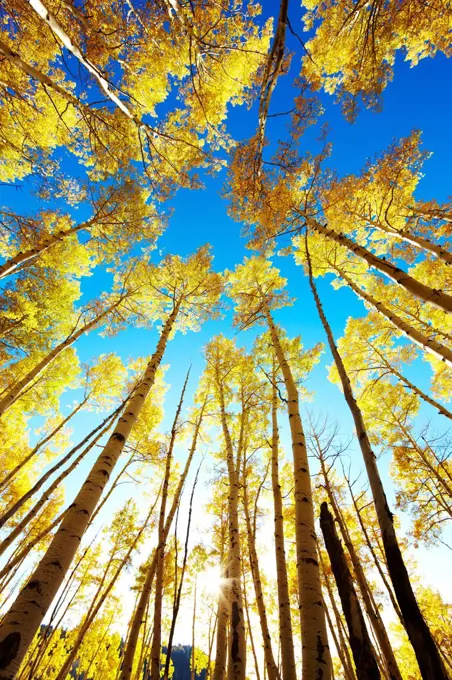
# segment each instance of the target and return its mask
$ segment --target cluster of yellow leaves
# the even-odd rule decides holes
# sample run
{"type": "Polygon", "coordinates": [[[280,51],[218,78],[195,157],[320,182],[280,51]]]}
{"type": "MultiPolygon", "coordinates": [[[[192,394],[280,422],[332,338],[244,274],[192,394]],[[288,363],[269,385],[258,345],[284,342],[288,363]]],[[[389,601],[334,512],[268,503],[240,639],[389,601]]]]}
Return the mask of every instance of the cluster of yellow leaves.
{"type": "Polygon", "coordinates": [[[357,3],[350,0],[319,2],[315,0],[304,0],[303,4],[308,11],[304,18],[305,29],[315,28],[314,37],[307,42],[306,47],[309,56],[304,57],[302,71],[303,75],[315,89],[322,87],[329,93],[336,92],[343,101],[346,113],[351,117],[356,113],[355,100],[359,95],[366,105],[377,106],[379,96],[392,78],[396,53],[400,51],[413,66],[421,59],[442,52],[449,57],[451,53],[450,30],[450,15],[446,1],[426,7],[418,0],[406,0],[402,2],[374,0],[370,3],[357,3]]]}

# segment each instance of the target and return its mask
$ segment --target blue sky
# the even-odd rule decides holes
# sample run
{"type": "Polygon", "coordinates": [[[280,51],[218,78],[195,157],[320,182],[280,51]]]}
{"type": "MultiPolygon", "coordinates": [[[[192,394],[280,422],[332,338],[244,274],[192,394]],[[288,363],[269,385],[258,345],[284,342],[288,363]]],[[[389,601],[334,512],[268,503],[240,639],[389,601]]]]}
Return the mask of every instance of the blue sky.
{"type": "MultiPolygon", "coordinates": [[[[452,174],[452,137],[450,133],[450,113],[452,109],[452,63],[442,56],[422,60],[417,67],[411,69],[399,54],[396,63],[394,80],[383,93],[382,112],[361,110],[354,125],[347,122],[333,97],[321,94],[321,99],[325,112],[320,122],[328,122],[334,151],[328,164],[342,174],[359,171],[369,158],[385,149],[393,140],[407,135],[414,129],[421,129],[424,148],[434,153],[425,165],[425,176],[419,184],[418,198],[447,200],[452,174]]],[[[231,269],[249,254],[241,234],[241,226],[228,217],[226,203],[221,196],[225,172],[217,176],[205,178],[205,189],[197,191],[180,190],[171,202],[174,212],[168,228],[158,243],[158,252],[187,255],[206,242],[212,245],[217,270],[231,269]]],[[[201,352],[204,345],[215,334],[221,332],[232,337],[231,312],[227,311],[222,321],[208,322],[199,333],[176,336],[166,352],[163,363],[171,365],[166,376],[171,388],[165,404],[164,430],[169,427],[188,365],[194,365],[187,401],[188,406],[203,366],[201,352]]],[[[288,280],[288,292],[297,299],[294,306],[276,313],[276,318],[290,336],[301,335],[306,348],[325,338],[305,278],[290,258],[276,258],[277,265],[288,280]]],[[[84,362],[104,352],[117,351],[124,359],[151,354],[157,341],[156,330],[130,329],[113,338],[102,338],[96,331],[77,343],[80,356],[84,362]]],[[[327,351],[306,385],[316,394],[309,408],[338,422],[346,440],[352,431],[350,418],[341,394],[327,379],[327,366],[331,361],[327,351]]],[[[335,336],[341,337],[348,315],[357,316],[364,314],[364,307],[348,289],[333,290],[328,279],[320,279],[317,285],[335,336]]],[[[288,47],[295,51],[290,74],[280,80],[271,104],[271,113],[288,110],[295,92],[291,84],[299,64],[300,48],[288,32],[288,47]]],[[[424,549],[417,551],[417,558],[427,581],[440,587],[452,597],[452,588],[434,567],[438,560],[449,557],[449,551],[439,548],[428,552],[424,549]]],[[[258,118],[255,105],[250,111],[240,108],[230,110],[228,126],[233,138],[243,140],[252,134],[258,118]]],[[[37,202],[28,194],[26,181],[22,191],[0,186],[0,203],[22,212],[36,210],[37,202]]],[[[84,299],[89,299],[108,286],[111,277],[98,267],[93,276],[83,281],[84,299]]],[[[409,373],[421,387],[428,388],[428,368],[419,360],[409,373]]],[[[74,441],[78,441],[80,433],[97,422],[99,415],[87,414],[76,420],[74,441]]],[[[285,137],[284,117],[270,120],[268,131],[270,139],[285,137]]],[[[87,467],[86,463],[72,476],[68,492],[76,489],[87,467]]],[[[314,151],[319,129],[309,131],[302,143],[314,151]]],[[[237,334],[237,343],[249,346],[255,336],[254,331],[237,334]]],[[[388,456],[384,456],[380,464],[392,499],[392,488],[387,474],[388,456]]],[[[277,2],[264,2],[264,17],[277,12],[277,2]]],[[[64,165],[72,175],[82,171],[72,159],[66,159],[64,165]]],[[[426,408],[422,408],[421,420],[436,417],[426,408]]],[[[351,453],[357,466],[361,464],[357,451],[352,446],[351,453]]],[[[64,399],[68,404],[75,396],[69,392],[64,399]]],[[[298,20],[297,16],[290,16],[293,26],[298,20]]],[[[297,5],[290,12],[299,13],[297,5]]],[[[198,498],[207,496],[207,489],[198,498]]]]}

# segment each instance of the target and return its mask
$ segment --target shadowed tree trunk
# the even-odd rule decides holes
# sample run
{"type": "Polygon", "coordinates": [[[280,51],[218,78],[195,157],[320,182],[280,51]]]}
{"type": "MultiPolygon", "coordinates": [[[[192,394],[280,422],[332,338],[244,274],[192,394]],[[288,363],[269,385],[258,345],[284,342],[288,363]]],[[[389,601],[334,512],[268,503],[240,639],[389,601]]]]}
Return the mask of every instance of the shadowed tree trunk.
{"type": "Polygon", "coordinates": [[[358,599],[353,584],[353,580],[349,570],[343,549],[335,529],[333,517],[329,511],[325,501],[321,506],[320,523],[325,542],[341,601],[349,632],[349,637],[355,663],[358,680],[380,680],[380,674],[376,660],[373,654],[372,647],[358,599]]]}

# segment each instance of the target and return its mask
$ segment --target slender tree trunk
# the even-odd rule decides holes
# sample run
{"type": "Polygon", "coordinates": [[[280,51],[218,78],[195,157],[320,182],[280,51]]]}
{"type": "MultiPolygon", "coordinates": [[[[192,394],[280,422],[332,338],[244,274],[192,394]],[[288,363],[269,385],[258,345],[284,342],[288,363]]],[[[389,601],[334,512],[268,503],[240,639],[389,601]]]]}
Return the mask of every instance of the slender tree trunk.
{"type": "Polygon", "coordinates": [[[0,680],[13,680],[33,638],[48,610],[69,568],[91,516],[99,500],[136,420],[154,383],[157,370],[161,362],[167,342],[179,309],[177,303],[166,321],[155,352],[148,365],[142,380],[136,388],[106,445],[93,467],[70,508],[68,510],[46,553],[0,624],[0,680]]]}
{"type": "Polygon", "coordinates": [[[197,581],[195,575],[194,590],[193,612],[192,619],[192,638],[191,661],[191,671],[190,675],[192,680],[196,680],[196,667],[195,634],[196,613],[197,595],[197,581]]]}
{"type": "Polygon", "coordinates": [[[60,523],[68,508],[65,508],[48,526],[39,533],[11,558],[7,563],[0,571],[0,579],[7,574],[28,555],[35,546],[41,541],[60,523]]]}
{"type": "Polygon", "coordinates": [[[64,663],[55,680],[65,680],[77,656],[80,647],[86,634],[116,583],[124,568],[127,564],[141,537],[148,524],[156,505],[155,502],[146,518],[133,540],[125,555],[118,565],[109,582],[97,601],[95,596],[92,602],[90,610],[87,614],[69,654],[64,663]]]}
{"type": "Polygon", "coordinates": [[[410,381],[388,362],[384,354],[377,349],[372,343],[368,342],[368,343],[380,358],[387,370],[391,372],[400,382],[405,387],[406,387],[418,396],[424,401],[437,409],[438,413],[452,420],[452,413],[438,402],[425,393],[410,381]]]}
{"type": "Polygon", "coordinates": [[[73,345],[83,334],[88,332],[101,322],[107,315],[111,311],[120,305],[121,298],[93,319],[60,343],[50,352],[32,369],[22,378],[16,382],[0,401],[0,417],[4,414],[21,395],[28,386],[30,386],[35,379],[45,369],[67,348],[73,345]]]}
{"type": "MultiPolygon", "coordinates": [[[[60,474],[46,491],[42,498],[42,502],[37,503],[27,515],[20,522],[21,527],[20,532],[32,518],[36,515],[38,511],[64,478],[69,475],[111,426],[111,422],[120,411],[124,404],[122,404],[80,442],[68,452],[65,456],[42,475],[32,488],[28,491],[7,511],[0,518],[0,528],[19,511],[28,500],[40,490],[47,480],[67,462],[69,461],[71,457],[95,435],[96,435],[92,441],[74,460],[68,468],[60,474]]],[[[11,532],[14,536],[9,536],[0,545],[0,554],[3,554],[5,548],[9,546],[14,538],[18,535],[17,527],[11,532]],[[7,544],[3,546],[6,540],[7,544]]]]}
{"type": "Polygon", "coordinates": [[[424,237],[413,234],[408,229],[392,229],[384,227],[379,221],[373,221],[359,215],[359,217],[366,220],[370,226],[390,235],[398,238],[425,251],[433,254],[447,265],[452,264],[452,254],[440,245],[439,245],[424,237]]]}
{"type": "Polygon", "coordinates": [[[241,551],[238,512],[239,490],[239,482],[232,443],[227,420],[222,381],[218,377],[217,382],[219,396],[222,428],[226,452],[229,485],[228,504],[229,542],[229,580],[230,614],[229,655],[228,680],[245,680],[246,649],[245,636],[245,627],[241,581],[241,551]]]}
{"type": "Polygon", "coordinates": [[[332,621],[330,614],[327,607],[325,607],[325,611],[329,630],[342,666],[345,677],[345,680],[356,680],[354,675],[349,675],[349,670],[342,646],[340,642],[332,621]]]}
{"type": "Polygon", "coordinates": [[[361,530],[367,546],[372,556],[375,565],[382,581],[385,586],[394,609],[403,627],[404,623],[400,608],[396,599],[392,588],[382,567],[381,562],[376,553],[373,545],[370,539],[367,529],[363,520],[349,480],[346,479],[349,489],[350,494],[356,513],[361,530]]]}
{"type": "Polygon", "coordinates": [[[53,492],[57,489],[59,485],[78,465],[92,449],[100,438],[111,428],[111,421],[98,434],[87,447],[81,451],[79,455],[66,470],[65,469],[43,493],[39,499],[30,510],[20,521],[8,535],[0,545],[0,556],[9,548],[13,542],[33,519],[37,517],[39,512],[50,498],[53,492]]]}
{"type": "MultiPolygon", "coordinates": [[[[146,579],[143,585],[138,603],[134,613],[130,627],[130,631],[124,653],[120,680],[130,680],[132,672],[134,659],[140,631],[144,618],[151,591],[157,563],[157,551],[155,551],[153,557],[146,575],[146,579]]],[[[196,422],[190,451],[173,498],[172,505],[165,522],[165,541],[171,528],[172,522],[177,509],[184,484],[194,455],[196,450],[199,433],[204,414],[206,402],[201,408],[196,422]]]]}
{"type": "Polygon", "coordinates": [[[382,303],[377,300],[363,289],[357,286],[349,276],[340,268],[333,265],[332,266],[354,292],[383,316],[389,320],[394,326],[411,340],[425,351],[438,358],[452,368],[452,350],[424,334],[409,324],[382,303]]]}
{"type": "Polygon", "coordinates": [[[416,654],[423,680],[448,680],[447,675],[436,645],[420,610],[413,591],[397,539],[392,515],[389,508],[382,483],[376,463],[376,458],[372,450],[361,411],[354,397],[350,382],[320,301],[312,274],[311,262],[306,240],[306,251],[310,284],[317,308],[340,378],[345,398],[354,421],[357,436],[363,457],[374,501],[390,576],[403,617],[408,636],[416,654]]]}
{"type": "Polygon", "coordinates": [[[173,642],[175,628],[179,611],[182,593],[183,584],[185,576],[188,553],[190,532],[193,507],[193,500],[201,465],[199,466],[196,474],[191,493],[189,507],[185,540],[183,561],[181,571],[180,579],[175,596],[172,619],[168,641],[165,666],[163,676],[163,680],[168,680],[173,642]]]}
{"type": "MultiPolygon", "coordinates": [[[[15,272],[19,266],[29,263],[57,243],[62,241],[66,238],[76,234],[82,230],[89,229],[92,225],[93,219],[66,230],[61,230],[53,234],[47,236],[41,241],[28,250],[20,251],[14,256],[8,259],[5,263],[0,266],[0,279],[5,278],[15,272]]],[[[0,53],[2,53],[1,46],[0,47],[0,53]]]]}
{"type": "Polygon", "coordinates": [[[364,619],[354,587],[352,577],[350,573],[342,546],[335,529],[333,517],[329,511],[325,501],[321,506],[320,523],[325,542],[341,601],[349,632],[349,636],[357,673],[358,680],[380,680],[381,676],[373,653],[372,646],[366,627],[364,619]]]}
{"type": "Polygon", "coordinates": [[[348,249],[352,253],[365,260],[369,265],[384,274],[411,294],[420,299],[431,304],[435,307],[448,313],[452,313],[452,297],[440,290],[434,289],[413,278],[406,272],[387,260],[376,256],[365,248],[359,245],[346,236],[324,226],[314,220],[309,220],[309,226],[322,235],[332,240],[348,249]]]}
{"type": "Polygon", "coordinates": [[[299,409],[298,392],[290,367],[282,349],[277,330],[264,297],[263,309],[271,335],[275,353],[283,375],[288,398],[288,411],[291,434],[294,467],[296,539],[297,563],[302,638],[303,680],[331,680],[331,662],[326,629],[326,622],[321,587],[316,542],[311,484],[305,438],[299,409]]]}
{"type": "Polygon", "coordinates": [[[258,557],[255,544],[255,536],[253,530],[249,510],[246,476],[244,471],[243,496],[243,502],[247,535],[250,566],[253,582],[263,641],[264,651],[264,658],[269,680],[280,680],[277,666],[274,659],[270,632],[268,624],[267,615],[264,599],[260,573],[258,557]]]}
{"type": "MultiPolygon", "coordinates": [[[[325,585],[336,622],[337,632],[338,635],[340,648],[342,652],[341,661],[342,661],[345,674],[350,680],[356,680],[356,676],[353,663],[350,655],[350,651],[347,644],[346,633],[342,619],[336,603],[330,582],[329,575],[326,571],[325,564],[322,557],[322,553],[320,547],[318,548],[319,558],[325,585]]],[[[326,611],[329,608],[325,607],[326,611]]]]}
{"type": "Polygon", "coordinates": [[[205,680],[209,680],[211,671],[211,664],[213,644],[217,625],[217,611],[215,617],[212,632],[210,635],[210,625],[209,627],[208,644],[209,642],[207,664],[205,680]]]}
{"type": "MultiPolygon", "coordinates": [[[[254,663],[255,670],[256,680],[260,680],[260,671],[259,666],[254,639],[252,627],[250,619],[249,609],[246,592],[246,583],[244,578],[243,583],[242,591],[243,589],[244,609],[246,614],[246,618],[249,637],[254,663]]],[[[265,673],[266,665],[264,662],[264,680],[265,678],[265,673]]]]}
{"type": "Polygon", "coordinates": [[[170,440],[167,453],[161,500],[158,530],[158,543],[156,551],[156,569],[155,590],[154,611],[153,628],[154,632],[151,650],[151,678],[160,678],[161,633],[162,621],[163,590],[164,568],[164,561],[167,535],[165,532],[165,518],[168,493],[168,488],[174,447],[178,431],[178,425],[189,375],[188,371],[183,387],[172,426],[170,440]]]}
{"type": "Polygon", "coordinates": [[[54,91],[75,107],[83,110],[85,109],[89,110],[87,106],[80,101],[71,93],[63,88],[46,75],[24,61],[17,53],[10,49],[8,45],[2,41],[0,41],[0,54],[4,57],[11,63],[31,78],[37,81],[42,85],[49,88],[54,91]]]}
{"type": "Polygon", "coordinates": [[[281,486],[279,480],[279,433],[277,417],[277,405],[276,372],[274,369],[273,374],[272,397],[272,439],[271,466],[274,518],[274,531],[278,602],[279,624],[279,634],[281,654],[282,674],[283,680],[296,680],[296,668],[290,605],[290,600],[286,561],[284,533],[283,505],[282,501],[281,486]]]}
{"type": "Polygon", "coordinates": [[[107,493],[103,496],[101,501],[96,507],[91,517],[88,527],[92,525],[100,512],[118,485],[119,481],[133,461],[134,454],[131,455],[117,475],[110,487],[107,493]]]}
{"type": "Polygon", "coordinates": [[[225,680],[227,669],[228,629],[230,614],[229,571],[229,552],[227,555],[226,562],[223,566],[222,571],[222,578],[219,589],[218,597],[217,620],[216,652],[213,676],[212,680],[225,680]]]}
{"type": "Polygon", "coordinates": [[[323,457],[320,458],[321,469],[329,501],[333,509],[334,515],[339,527],[342,538],[347,548],[353,567],[357,584],[360,591],[367,615],[370,621],[376,637],[387,668],[387,673],[389,680],[402,680],[402,676],[398,667],[392,647],[383,622],[378,609],[372,600],[372,594],[366,577],[360,561],[350,537],[348,530],[330,484],[323,457]]]}
{"type": "Polygon", "coordinates": [[[140,124],[139,120],[121,99],[113,92],[109,83],[105,78],[100,70],[84,55],[79,47],[73,43],[71,39],[57,19],[45,6],[40,0],[28,0],[28,2],[35,11],[49,27],[52,32],[64,46],[83,66],[98,82],[105,95],[129,118],[140,124]]]}
{"type": "MultiPolygon", "coordinates": [[[[89,399],[85,398],[73,409],[71,413],[58,424],[52,431],[52,432],[40,441],[35,446],[26,457],[9,472],[0,483],[0,491],[4,489],[5,487],[28,462],[72,419],[83,407],[89,399]]],[[[0,527],[4,525],[3,516],[0,519],[0,527]]]]}

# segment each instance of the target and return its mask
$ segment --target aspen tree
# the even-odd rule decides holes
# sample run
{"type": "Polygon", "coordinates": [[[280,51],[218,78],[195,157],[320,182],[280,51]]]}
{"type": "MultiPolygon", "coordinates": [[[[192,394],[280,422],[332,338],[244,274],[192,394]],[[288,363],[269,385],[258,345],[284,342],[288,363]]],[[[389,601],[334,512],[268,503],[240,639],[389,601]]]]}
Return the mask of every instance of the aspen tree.
{"type": "MultiPolygon", "coordinates": [[[[174,633],[180,606],[182,592],[187,564],[188,554],[188,548],[193,510],[193,501],[201,465],[200,463],[196,472],[189,500],[189,507],[184,547],[183,561],[178,585],[175,580],[175,596],[173,606],[173,611],[168,641],[165,664],[163,675],[164,680],[169,680],[169,673],[172,647],[173,645],[174,633]]],[[[192,647],[194,650],[194,641],[192,641],[192,647]]],[[[177,533],[174,540],[177,541],[177,533]]]]}
{"type": "Polygon", "coordinates": [[[396,283],[404,288],[413,295],[448,313],[452,312],[452,297],[441,291],[432,288],[415,279],[403,270],[387,260],[374,255],[365,248],[343,234],[336,231],[313,220],[308,220],[307,225],[314,231],[346,248],[355,255],[363,259],[372,267],[383,273],[396,283]]]}
{"type": "MultiPolygon", "coordinates": [[[[74,460],[70,464],[67,469],[60,473],[44,492],[31,508],[20,520],[4,540],[0,544],[0,554],[7,550],[12,543],[33,519],[35,519],[41,509],[48,501],[51,497],[54,491],[59,487],[61,483],[77,466],[94,447],[104,434],[105,434],[111,429],[113,421],[121,409],[117,409],[108,419],[106,424],[82,450],[74,460]]],[[[26,500],[34,494],[44,483],[46,479],[41,484],[41,480],[26,495],[26,500]]],[[[72,456],[73,450],[68,453],[72,456]]],[[[41,479],[47,476],[46,472],[41,479]]]]}
{"type": "MultiPolygon", "coordinates": [[[[213,383],[213,388],[219,414],[225,452],[228,478],[228,515],[229,535],[228,576],[228,590],[230,613],[230,631],[228,643],[228,655],[229,659],[227,676],[229,680],[244,680],[246,659],[245,627],[241,581],[242,567],[241,545],[238,510],[239,496],[239,472],[233,446],[226,408],[233,388],[234,373],[241,358],[233,343],[220,335],[209,343],[205,351],[205,356],[207,365],[205,378],[213,383]]],[[[213,680],[217,680],[215,672],[213,680]]]]}
{"type": "MultiPolygon", "coordinates": [[[[90,608],[85,617],[83,623],[78,632],[77,638],[73,644],[70,652],[59,672],[55,680],[65,680],[67,673],[70,671],[72,664],[76,658],[79,649],[89,628],[107,599],[114,587],[123,570],[140,541],[144,532],[147,528],[156,505],[157,501],[150,509],[148,514],[135,534],[129,546],[117,565],[109,581],[98,599],[94,598],[91,602],[90,608]]],[[[115,553],[115,562],[119,559],[115,553]]]]}
{"type": "Polygon", "coordinates": [[[322,190],[321,199],[328,225],[337,230],[362,234],[374,241],[380,255],[385,254],[400,254],[409,260],[421,253],[431,254],[441,262],[451,265],[452,261],[446,230],[448,206],[437,206],[433,211],[426,211],[424,205],[416,199],[415,192],[422,175],[423,164],[430,154],[420,150],[421,135],[419,131],[413,131],[410,135],[395,142],[377,158],[366,165],[359,175],[348,175],[340,179],[334,179],[322,190]]]}
{"type": "MultiPolygon", "coordinates": [[[[250,568],[252,576],[256,600],[256,605],[258,610],[262,634],[264,649],[264,656],[267,674],[269,680],[278,680],[280,676],[274,657],[271,641],[271,637],[265,603],[258,556],[256,548],[256,533],[253,527],[255,524],[255,517],[253,522],[250,512],[250,491],[249,491],[251,476],[247,469],[246,455],[243,458],[243,504],[245,519],[250,568]]],[[[254,505],[256,513],[256,506],[261,489],[266,477],[264,476],[257,491],[254,505]]]]}
{"type": "Polygon", "coordinates": [[[229,547],[228,501],[223,493],[219,494],[218,489],[214,488],[211,508],[217,519],[213,535],[217,551],[219,555],[220,573],[220,580],[218,587],[216,618],[216,645],[213,675],[212,680],[225,680],[227,669],[228,631],[230,613],[229,600],[229,566],[230,562],[229,547]]]}
{"type": "MultiPolygon", "coordinates": [[[[384,303],[380,301],[356,283],[347,273],[344,267],[328,259],[328,264],[350,288],[351,290],[374,310],[384,317],[398,330],[420,347],[424,351],[444,362],[450,367],[452,367],[452,350],[445,345],[439,342],[430,334],[420,331],[411,324],[407,322],[384,303]]],[[[298,262],[300,260],[299,255],[295,254],[298,262]]]]}
{"type": "Polygon", "coordinates": [[[381,676],[373,652],[370,639],[367,631],[364,619],[354,587],[352,577],[349,570],[343,549],[335,529],[334,520],[328,509],[328,504],[324,501],[321,505],[320,523],[342,604],[349,631],[350,643],[353,653],[358,680],[380,680],[381,676]]]}
{"type": "MultiPolygon", "coordinates": [[[[156,301],[156,315],[168,305],[168,295],[171,305],[154,354],[151,358],[143,377],[132,394],[117,425],[66,515],[47,552],[3,620],[0,630],[0,667],[4,678],[13,678],[74,557],[79,542],[137,418],[154,383],[157,370],[161,362],[168,339],[175,326],[180,310],[191,316],[191,326],[196,327],[204,318],[215,314],[215,307],[221,288],[220,277],[210,271],[211,259],[206,249],[202,249],[185,261],[177,257],[169,257],[150,275],[155,277],[160,285],[159,292],[165,303],[156,301]],[[32,606],[33,615],[29,612],[32,606]]],[[[185,319],[184,327],[189,323],[185,319]]]]}
{"type": "Polygon", "coordinates": [[[160,677],[161,632],[162,620],[163,582],[163,575],[166,540],[165,529],[165,520],[169,481],[175,443],[180,430],[180,425],[179,421],[190,371],[188,371],[183,386],[178,404],[176,410],[167,447],[165,447],[165,468],[162,486],[161,499],[158,528],[158,542],[156,550],[156,566],[153,629],[153,634],[151,652],[151,676],[160,677]]]}
{"type": "MultiPolygon", "coordinates": [[[[157,564],[157,552],[155,551],[148,567],[144,583],[141,589],[140,595],[137,604],[130,622],[130,629],[123,657],[121,673],[121,680],[129,680],[133,670],[133,663],[138,641],[140,631],[148,604],[151,592],[157,564]]],[[[203,420],[206,403],[204,402],[201,407],[196,416],[193,430],[192,441],[189,452],[183,471],[180,476],[178,484],[174,494],[170,510],[166,518],[164,528],[164,538],[165,542],[169,532],[180,501],[181,495],[191,464],[192,460],[197,448],[201,425],[203,420]]]]}
{"type": "MultiPolygon", "coordinates": [[[[360,592],[366,613],[374,631],[382,654],[386,672],[390,680],[403,680],[401,676],[393,650],[377,605],[374,600],[371,589],[367,579],[357,551],[356,551],[341,510],[341,501],[337,499],[334,490],[330,481],[326,463],[326,453],[329,442],[325,445],[321,440],[320,434],[314,426],[312,436],[315,454],[319,461],[324,485],[328,500],[333,511],[334,518],[339,528],[340,535],[346,546],[353,568],[354,576],[360,592]]],[[[355,662],[358,671],[359,671],[357,659],[355,662]]],[[[325,520],[329,522],[328,515],[325,520]]]]}
{"type": "Polygon", "coordinates": [[[295,680],[296,672],[289,596],[284,538],[284,525],[281,486],[279,480],[279,443],[277,413],[276,372],[274,359],[272,375],[272,431],[271,470],[274,510],[275,526],[274,532],[279,610],[280,640],[282,664],[282,674],[284,680],[295,680]]]}
{"type": "Polygon", "coordinates": [[[348,319],[344,336],[338,342],[338,347],[352,382],[360,387],[376,380],[384,379],[386,375],[393,375],[402,385],[415,394],[447,418],[452,419],[452,413],[444,406],[418,387],[401,372],[400,363],[411,361],[416,355],[413,347],[394,347],[394,340],[389,329],[380,323],[380,316],[371,311],[366,317],[357,319],[348,319]]]}
{"type": "MultiPolygon", "coordinates": [[[[50,212],[43,212],[37,218],[27,219],[4,210],[0,211],[2,225],[8,240],[8,251],[17,248],[18,252],[6,260],[0,267],[0,280],[11,275],[27,266],[34,265],[40,256],[65,239],[70,239],[81,232],[88,232],[95,243],[97,259],[103,256],[110,257],[116,253],[125,254],[131,243],[145,239],[147,247],[152,246],[164,227],[164,220],[156,218],[154,206],[146,204],[146,193],[136,182],[131,179],[118,185],[100,191],[98,196],[92,201],[93,217],[72,227],[70,217],[50,212]],[[122,235],[117,234],[120,228],[122,235]]],[[[86,246],[89,251],[93,253],[94,245],[90,240],[86,246]]]]}
{"type": "MultiPolygon", "coordinates": [[[[125,399],[114,411],[97,426],[80,442],[69,450],[60,460],[49,468],[45,472],[27,492],[22,495],[20,499],[5,512],[0,517],[0,529],[25,504],[27,500],[37,493],[51,476],[70,460],[77,451],[88,443],[91,438],[101,431],[91,448],[107,430],[112,419],[117,415],[124,405],[125,399]]],[[[101,375],[100,384],[93,384],[93,396],[95,396],[96,389],[107,389],[109,393],[107,399],[103,399],[103,406],[108,406],[119,386],[117,380],[124,380],[124,371],[121,363],[107,361],[106,368],[111,369],[116,369],[116,375],[112,374],[109,380],[103,380],[101,375]]],[[[86,449],[82,455],[77,457],[76,459],[66,471],[63,475],[67,476],[83,458],[87,452],[86,449]]],[[[88,401],[88,397],[85,398],[74,411],[80,410],[88,401]]],[[[34,448],[32,452],[34,456],[36,452],[34,448]]],[[[96,381],[96,376],[92,376],[93,380],[96,381]]],[[[61,422],[67,422],[67,418],[61,422]]],[[[56,483],[55,488],[61,480],[56,483]]],[[[61,423],[57,430],[61,428],[61,423]]],[[[51,433],[53,437],[55,431],[51,433]]],[[[75,413],[72,411],[71,416],[75,413]]]]}
{"type": "Polygon", "coordinates": [[[424,680],[431,680],[448,677],[434,641],[417,603],[398,542],[393,521],[376,463],[376,457],[372,450],[360,408],[354,396],[349,379],[321,304],[312,274],[312,269],[308,247],[308,240],[306,236],[306,258],[311,289],[315,300],[318,313],[327,336],[329,346],[339,374],[344,395],[354,421],[357,436],[362,453],[374,501],[381,532],[388,566],[395,593],[403,616],[408,635],[415,651],[424,680]]]}
{"type": "Polygon", "coordinates": [[[383,568],[381,561],[378,556],[374,547],[373,543],[370,538],[368,530],[362,516],[363,509],[359,507],[358,501],[361,499],[354,496],[352,483],[344,471],[344,477],[346,481],[361,531],[368,549],[372,557],[381,579],[387,591],[393,607],[403,627],[403,618],[398,604],[394,594],[392,586],[390,585],[388,577],[383,568]]]}
{"type": "Polygon", "coordinates": [[[272,317],[271,310],[288,304],[287,295],[281,291],[285,282],[267,260],[255,257],[248,260],[229,276],[230,293],[235,302],[235,323],[242,327],[263,322],[267,324],[276,358],[283,376],[288,398],[288,412],[291,435],[294,466],[297,566],[303,650],[303,673],[308,680],[317,678],[321,672],[328,679],[331,675],[331,663],[326,630],[326,622],[321,587],[315,535],[315,528],[310,477],[304,432],[300,416],[298,390],[287,357],[284,352],[277,328],[272,317]]]}
{"type": "MultiPolygon", "coordinates": [[[[339,641],[339,646],[338,650],[342,666],[345,674],[348,680],[356,680],[356,676],[348,645],[347,644],[346,630],[336,603],[330,581],[330,573],[327,566],[326,560],[326,556],[322,555],[322,550],[319,545],[319,563],[321,567],[322,579],[322,583],[326,589],[330,603],[336,622],[336,628],[339,641]]],[[[328,611],[328,606],[325,610],[328,611]]]]}
{"type": "MultiPolygon", "coordinates": [[[[62,342],[56,346],[43,358],[24,376],[13,384],[4,396],[0,400],[0,416],[6,412],[21,395],[24,391],[39,375],[43,371],[65,350],[75,343],[82,335],[88,332],[106,320],[109,314],[114,314],[124,300],[131,294],[127,292],[118,297],[118,299],[112,301],[100,311],[96,310],[96,304],[93,305],[94,310],[94,315],[90,314],[90,309],[86,310],[92,318],[77,328],[62,342]]],[[[79,316],[83,319],[83,313],[79,316]]]]}

